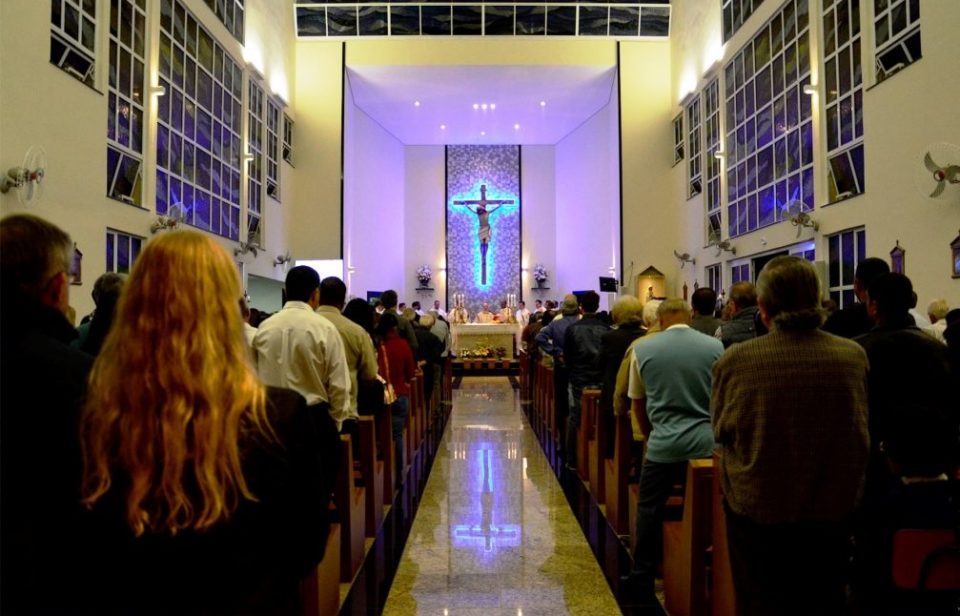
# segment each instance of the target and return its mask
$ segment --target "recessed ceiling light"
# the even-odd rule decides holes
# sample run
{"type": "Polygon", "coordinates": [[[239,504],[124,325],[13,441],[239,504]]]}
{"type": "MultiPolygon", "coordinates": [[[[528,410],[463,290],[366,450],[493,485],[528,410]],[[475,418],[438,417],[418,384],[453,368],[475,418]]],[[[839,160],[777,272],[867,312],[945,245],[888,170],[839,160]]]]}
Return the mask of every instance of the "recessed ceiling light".
{"type": "Polygon", "coordinates": [[[480,134],[481,136],[485,136],[486,135],[485,131],[481,131],[480,134]]]}
{"type": "Polygon", "coordinates": [[[490,109],[493,110],[497,109],[496,108],[496,104],[495,103],[491,103],[490,105],[490,109]]]}
{"type": "Polygon", "coordinates": [[[487,110],[488,106],[488,104],[486,103],[482,103],[481,105],[481,109],[483,110],[487,110]]]}
{"type": "Polygon", "coordinates": [[[414,105],[415,107],[419,107],[421,105],[420,101],[414,101],[414,105]]]}
{"type": "Polygon", "coordinates": [[[445,124],[441,124],[440,127],[441,130],[446,130],[446,126],[445,124]]]}
{"type": "Polygon", "coordinates": [[[479,104],[475,103],[473,105],[473,109],[475,110],[479,109],[479,104]]]}
{"type": "Polygon", "coordinates": [[[539,104],[541,107],[545,107],[547,103],[546,102],[545,100],[541,100],[539,104]]]}
{"type": "Polygon", "coordinates": [[[517,123],[513,125],[515,130],[519,130],[520,129],[520,125],[521,124],[517,123]]]}

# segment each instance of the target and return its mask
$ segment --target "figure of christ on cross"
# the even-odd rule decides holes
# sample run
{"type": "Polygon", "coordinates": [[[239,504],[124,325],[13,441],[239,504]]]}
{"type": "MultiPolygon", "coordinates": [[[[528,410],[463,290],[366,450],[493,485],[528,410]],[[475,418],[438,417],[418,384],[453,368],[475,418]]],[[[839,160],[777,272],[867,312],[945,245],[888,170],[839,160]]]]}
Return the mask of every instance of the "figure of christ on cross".
{"type": "Polygon", "coordinates": [[[515,201],[511,199],[486,199],[486,185],[480,185],[481,196],[479,200],[453,200],[454,205],[460,205],[464,206],[477,215],[479,222],[479,228],[478,235],[480,243],[481,259],[481,285],[487,285],[487,262],[486,258],[490,239],[492,234],[489,218],[491,214],[503,205],[513,205],[515,201]]]}

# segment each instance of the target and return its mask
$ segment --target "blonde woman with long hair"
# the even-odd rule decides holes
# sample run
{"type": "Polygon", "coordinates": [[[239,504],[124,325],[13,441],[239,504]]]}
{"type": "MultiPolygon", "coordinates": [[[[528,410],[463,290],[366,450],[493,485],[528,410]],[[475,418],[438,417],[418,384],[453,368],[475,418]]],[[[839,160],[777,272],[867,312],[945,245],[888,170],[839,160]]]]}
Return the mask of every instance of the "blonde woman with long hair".
{"type": "Polygon", "coordinates": [[[298,581],[322,556],[328,529],[328,505],[338,437],[328,414],[311,412],[299,393],[262,386],[248,356],[238,302],[241,292],[236,264],[213,239],[194,231],[168,232],[151,241],[138,258],[119,303],[115,321],[91,373],[88,399],[80,422],[84,465],[81,502],[90,509],[95,578],[110,587],[97,593],[107,609],[215,613],[249,612],[290,613],[298,611],[298,581]]]}

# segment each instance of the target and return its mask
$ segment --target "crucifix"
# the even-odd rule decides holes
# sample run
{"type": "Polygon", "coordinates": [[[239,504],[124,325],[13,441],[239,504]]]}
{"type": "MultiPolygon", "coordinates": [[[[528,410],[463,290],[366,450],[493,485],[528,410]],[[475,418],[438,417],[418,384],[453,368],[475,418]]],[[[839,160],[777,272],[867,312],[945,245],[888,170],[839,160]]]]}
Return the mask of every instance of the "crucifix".
{"type": "Polygon", "coordinates": [[[486,199],[486,185],[480,185],[480,191],[481,195],[479,200],[454,200],[452,204],[465,206],[478,217],[479,225],[478,237],[480,242],[481,260],[481,285],[487,285],[487,252],[492,233],[489,217],[494,211],[504,205],[511,205],[516,202],[511,199],[486,199]]]}

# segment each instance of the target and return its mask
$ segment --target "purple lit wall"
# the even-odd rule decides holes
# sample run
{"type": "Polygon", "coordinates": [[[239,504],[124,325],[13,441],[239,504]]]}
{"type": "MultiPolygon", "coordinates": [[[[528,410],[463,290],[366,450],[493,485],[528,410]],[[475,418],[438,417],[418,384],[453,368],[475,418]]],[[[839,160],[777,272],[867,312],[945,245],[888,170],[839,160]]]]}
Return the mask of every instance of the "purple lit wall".
{"type": "Polygon", "coordinates": [[[446,147],[447,183],[447,222],[446,226],[447,274],[447,297],[450,304],[455,294],[463,293],[466,298],[467,308],[471,315],[475,314],[483,302],[489,302],[493,311],[508,294],[520,295],[520,232],[521,228],[520,177],[520,146],[451,146],[446,147]],[[502,204],[496,210],[488,206],[490,231],[486,253],[486,280],[483,275],[483,257],[480,220],[475,210],[477,206],[455,205],[454,200],[480,200],[481,186],[485,186],[487,200],[508,200],[514,203],[502,204]]]}

